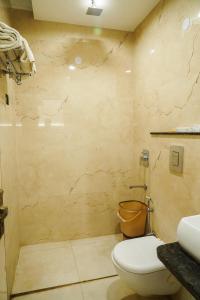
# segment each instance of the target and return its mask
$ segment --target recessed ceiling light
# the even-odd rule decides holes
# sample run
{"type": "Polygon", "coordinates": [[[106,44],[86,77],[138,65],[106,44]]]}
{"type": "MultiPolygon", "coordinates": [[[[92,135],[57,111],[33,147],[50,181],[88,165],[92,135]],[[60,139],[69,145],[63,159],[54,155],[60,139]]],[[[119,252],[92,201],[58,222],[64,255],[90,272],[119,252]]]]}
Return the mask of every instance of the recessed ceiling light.
{"type": "Polygon", "coordinates": [[[77,68],[73,65],[69,65],[68,68],[69,70],[73,71],[77,68]]]}
{"type": "Polygon", "coordinates": [[[38,125],[38,127],[45,127],[45,123],[43,122],[39,122],[38,125]]]}
{"type": "Polygon", "coordinates": [[[155,53],[155,49],[153,48],[151,49],[150,50],[150,54],[154,54],[155,53]]]}
{"type": "Polygon", "coordinates": [[[131,73],[132,71],[129,69],[124,72],[128,73],[131,73]]]}

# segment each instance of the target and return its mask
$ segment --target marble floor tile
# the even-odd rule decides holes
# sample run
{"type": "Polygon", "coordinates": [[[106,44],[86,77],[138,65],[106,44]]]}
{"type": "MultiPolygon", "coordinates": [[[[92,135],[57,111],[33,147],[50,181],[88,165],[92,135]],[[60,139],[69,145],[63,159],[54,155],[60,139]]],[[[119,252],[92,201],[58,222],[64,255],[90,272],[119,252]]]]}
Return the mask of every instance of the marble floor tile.
{"type": "Polygon", "coordinates": [[[16,271],[15,279],[12,293],[14,294],[56,286],[71,283],[78,282],[79,280],[78,274],[74,257],[70,242],[63,242],[59,243],[53,243],[41,244],[30,246],[26,246],[21,248],[19,259],[16,271]]]}
{"type": "Polygon", "coordinates": [[[65,287],[32,294],[13,298],[15,300],[169,300],[169,297],[142,297],[136,294],[130,289],[120,280],[118,276],[109,278],[97,280],[85,283],[77,284],[65,287]]]}
{"type": "Polygon", "coordinates": [[[78,240],[55,243],[48,243],[26,246],[21,248],[20,255],[16,271],[15,279],[12,293],[14,294],[62,285],[65,284],[69,284],[85,280],[99,278],[117,274],[113,266],[110,255],[115,244],[122,240],[122,235],[118,234],[78,240]]]}
{"type": "Polygon", "coordinates": [[[80,284],[76,284],[71,286],[60,288],[54,289],[42,292],[21,296],[15,297],[11,299],[20,300],[83,300],[80,284]]]}
{"type": "Polygon", "coordinates": [[[118,276],[114,276],[116,277],[112,277],[104,279],[97,280],[90,282],[86,283],[82,283],[81,286],[84,300],[123,300],[130,300],[134,299],[135,300],[139,300],[139,298],[133,298],[133,291],[131,290],[122,282],[121,281],[118,276]]]}
{"type": "Polygon", "coordinates": [[[113,275],[117,275],[111,259],[111,253],[113,248],[115,244],[122,240],[122,234],[117,235],[111,235],[94,238],[78,240],[71,241],[72,247],[75,257],[77,265],[79,276],[81,280],[87,280],[99,278],[113,275]]]}
{"type": "Polygon", "coordinates": [[[136,294],[129,288],[128,288],[124,282],[123,283],[117,275],[116,277],[114,277],[103,279],[97,280],[90,282],[86,283],[82,283],[81,285],[83,296],[83,300],[169,300],[169,298],[167,297],[142,297],[136,294]]]}

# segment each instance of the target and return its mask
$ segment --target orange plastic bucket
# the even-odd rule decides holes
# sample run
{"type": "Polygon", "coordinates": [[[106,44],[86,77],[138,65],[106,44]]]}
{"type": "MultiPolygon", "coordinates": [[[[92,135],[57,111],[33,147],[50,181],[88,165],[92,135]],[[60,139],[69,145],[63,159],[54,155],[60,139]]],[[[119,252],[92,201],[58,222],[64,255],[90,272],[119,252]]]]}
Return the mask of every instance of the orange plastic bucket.
{"type": "Polygon", "coordinates": [[[121,232],[128,237],[137,237],[142,236],[145,234],[145,230],[147,217],[148,208],[146,204],[142,202],[134,200],[130,200],[128,201],[124,201],[119,203],[119,210],[117,214],[119,218],[120,222],[120,224],[121,232]]]}

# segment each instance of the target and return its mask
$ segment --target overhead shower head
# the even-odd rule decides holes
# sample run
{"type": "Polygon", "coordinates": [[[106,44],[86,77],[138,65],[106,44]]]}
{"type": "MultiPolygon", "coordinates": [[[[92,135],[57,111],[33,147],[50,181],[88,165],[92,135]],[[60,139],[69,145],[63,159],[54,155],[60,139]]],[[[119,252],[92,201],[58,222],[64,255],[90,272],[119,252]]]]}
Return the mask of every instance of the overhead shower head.
{"type": "Polygon", "coordinates": [[[103,9],[97,8],[95,4],[95,1],[93,0],[91,0],[91,5],[92,6],[88,7],[86,14],[88,15],[95,16],[100,16],[103,11],[103,9]]]}

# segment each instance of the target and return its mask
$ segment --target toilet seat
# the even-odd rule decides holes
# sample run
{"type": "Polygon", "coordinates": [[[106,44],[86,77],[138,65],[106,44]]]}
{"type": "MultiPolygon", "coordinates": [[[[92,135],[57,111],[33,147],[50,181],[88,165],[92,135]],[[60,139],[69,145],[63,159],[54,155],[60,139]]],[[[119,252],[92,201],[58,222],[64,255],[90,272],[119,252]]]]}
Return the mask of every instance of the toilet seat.
{"type": "Polygon", "coordinates": [[[112,256],[114,260],[119,266],[121,268],[129,272],[137,274],[146,274],[166,269],[162,262],[158,259],[156,250],[159,245],[163,245],[165,243],[153,236],[148,236],[146,237],[138,238],[127,240],[121,242],[116,245],[113,251],[112,256]]]}

